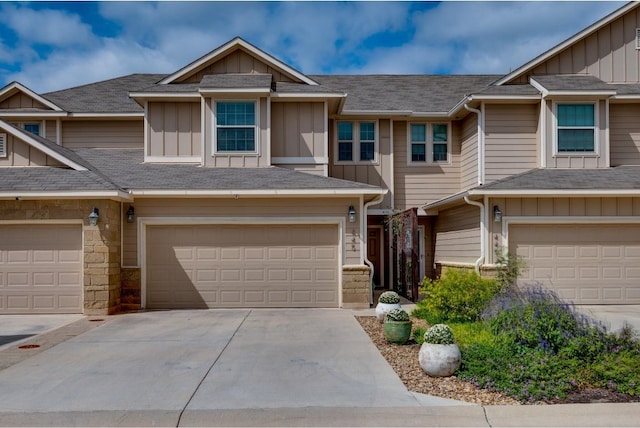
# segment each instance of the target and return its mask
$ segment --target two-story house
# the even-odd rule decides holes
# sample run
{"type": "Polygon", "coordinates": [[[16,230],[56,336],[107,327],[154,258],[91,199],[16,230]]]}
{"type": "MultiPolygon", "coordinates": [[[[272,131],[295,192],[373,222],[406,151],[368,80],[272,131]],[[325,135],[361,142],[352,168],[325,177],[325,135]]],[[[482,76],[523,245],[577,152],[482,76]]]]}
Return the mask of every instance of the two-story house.
{"type": "Polygon", "coordinates": [[[72,312],[98,314],[134,309],[245,307],[369,307],[375,287],[398,289],[410,298],[417,297],[417,281],[454,265],[489,272],[498,247],[522,255],[528,264],[524,279],[543,282],[576,303],[640,303],[640,9],[633,2],[505,76],[473,75],[306,75],[238,37],[169,75],[137,74],[39,95],[16,81],[0,89],[0,313],[72,312]]]}

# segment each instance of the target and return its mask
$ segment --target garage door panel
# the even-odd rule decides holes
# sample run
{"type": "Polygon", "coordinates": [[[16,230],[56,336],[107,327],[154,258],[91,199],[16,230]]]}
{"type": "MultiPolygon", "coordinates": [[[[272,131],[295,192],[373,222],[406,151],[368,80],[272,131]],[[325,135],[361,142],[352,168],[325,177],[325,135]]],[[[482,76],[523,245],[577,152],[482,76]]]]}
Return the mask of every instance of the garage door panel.
{"type": "Polygon", "coordinates": [[[147,234],[147,248],[154,247],[155,251],[148,251],[147,264],[147,308],[172,308],[171,297],[162,301],[154,297],[154,289],[161,289],[170,296],[173,288],[187,288],[193,290],[208,307],[329,306],[334,307],[338,306],[338,265],[339,261],[337,227],[332,225],[296,226],[265,225],[261,226],[196,225],[192,226],[149,226],[147,234]],[[165,281],[166,273],[154,274],[156,265],[161,265],[160,260],[173,258],[172,262],[164,264],[164,270],[170,270],[179,284],[165,281]],[[194,259],[185,251],[177,252],[174,248],[191,248],[194,259]],[[166,233],[166,229],[173,229],[171,234],[166,233]],[[186,271],[194,271],[191,277],[186,271]]]}
{"type": "Polygon", "coordinates": [[[539,281],[558,292],[560,296],[579,304],[640,304],[640,247],[640,225],[588,224],[560,225],[546,224],[533,224],[529,225],[511,225],[509,229],[509,247],[524,258],[527,266],[521,278],[524,282],[539,281]]]}

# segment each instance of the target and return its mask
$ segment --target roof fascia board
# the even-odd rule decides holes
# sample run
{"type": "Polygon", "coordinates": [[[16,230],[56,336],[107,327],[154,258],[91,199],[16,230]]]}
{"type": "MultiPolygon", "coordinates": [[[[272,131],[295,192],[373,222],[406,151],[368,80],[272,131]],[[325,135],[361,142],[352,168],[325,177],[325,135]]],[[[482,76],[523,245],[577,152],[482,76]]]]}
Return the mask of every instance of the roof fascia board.
{"type": "Polygon", "coordinates": [[[172,74],[160,81],[159,84],[166,84],[171,83],[183,76],[188,74],[201,67],[210,61],[238,47],[242,48],[266,62],[271,63],[274,67],[291,76],[301,81],[310,85],[318,85],[318,83],[277,59],[240,38],[236,37],[225,44],[172,74]]]}
{"type": "Polygon", "coordinates": [[[343,93],[306,93],[302,92],[296,93],[281,93],[275,92],[271,94],[271,98],[288,99],[288,98],[296,100],[310,98],[308,99],[329,98],[334,98],[339,99],[346,98],[347,95],[343,93]]]}
{"type": "Polygon", "coordinates": [[[240,196],[251,197],[271,197],[275,196],[296,197],[323,196],[327,197],[340,196],[385,195],[389,191],[386,189],[284,189],[262,190],[184,190],[158,189],[131,189],[130,194],[137,197],[145,196],[152,197],[160,196],[183,197],[236,197],[240,196]]]}
{"type": "Polygon", "coordinates": [[[546,189],[537,190],[533,189],[521,190],[503,190],[480,189],[468,191],[470,196],[485,196],[518,197],[540,197],[538,196],[551,197],[555,196],[562,197],[583,197],[588,196],[595,197],[640,196],[640,189],[599,190],[593,189],[574,189],[560,190],[556,189],[552,190],[546,189]]]}
{"type": "Polygon", "coordinates": [[[134,112],[136,113],[130,112],[132,113],[69,113],[67,117],[84,118],[144,118],[144,112],[134,112]]]}
{"type": "Polygon", "coordinates": [[[45,98],[26,87],[18,82],[12,82],[3,88],[0,92],[0,99],[4,95],[13,90],[17,90],[24,93],[42,104],[52,109],[52,110],[60,112],[64,110],[58,106],[45,98]]]}
{"type": "Polygon", "coordinates": [[[272,90],[269,88],[201,88],[197,91],[201,94],[207,95],[212,94],[233,94],[237,93],[248,94],[269,94],[272,90]]]}
{"type": "Polygon", "coordinates": [[[532,77],[529,79],[529,83],[535,88],[542,93],[542,98],[546,98],[548,96],[549,92],[543,85],[532,77]]]}
{"type": "Polygon", "coordinates": [[[617,19],[629,11],[637,7],[640,3],[636,1],[632,1],[603,18],[561,43],[552,48],[508,74],[496,81],[495,85],[502,85],[515,78],[532,69],[581,39],[586,37],[601,28],[617,19]]]}
{"type": "Polygon", "coordinates": [[[0,128],[37,149],[45,154],[71,168],[77,171],[85,171],[88,169],[83,166],[52,150],[28,135],[27,131],[22,131],[12,126],[1,120],[0,121],[0,128]]]}
{"type": "Polygon", "coordinates": [[[131,196],[126,192],[115,190],[111,191],[53,191],[49,192],[35,191],[12,191],[0,192],[0,200],[10,200],[43,199],[113,199],[125,201],[132,200],[131,196]]]}
{"type": "Polygon", "coordinates": [[[50,111],[26,111],[16,112],[6,111],[0,110],[0,115],[3,117],[36,117],[53,118],[66,117],[70,114],[66,112],[50,111]]]}
{"type": "Polygon", "coordinates": [[[128,94],[130,98],[148,99],[157,98],[187,98],[200,99],[200,94],[196,91],[191,92],[176,92],[172,93],[152,92],[132,92],[128,94]]]}

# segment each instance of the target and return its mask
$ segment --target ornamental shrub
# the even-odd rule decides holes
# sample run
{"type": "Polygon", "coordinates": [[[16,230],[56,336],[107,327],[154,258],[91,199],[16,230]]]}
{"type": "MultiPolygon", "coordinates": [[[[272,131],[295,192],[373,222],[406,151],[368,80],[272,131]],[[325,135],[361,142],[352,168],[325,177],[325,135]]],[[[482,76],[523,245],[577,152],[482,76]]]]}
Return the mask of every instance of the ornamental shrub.
{"type": "Polygon", "coordinates": [[[434,324],[446,322],[473,322],[479,320],[487,304],[496,294],[499,290],[498,283],[493,279],[483,278],[473,270],[463,269],[447,269],[437,281],[425,279],[421,287],[426,298],[418,304],[417,313],[423,316],[429,323],[434,324]]]}
{"type": "Polygon", "coordinates": [[[404,309],[400,308],[395,308],[388,312],[385,317],[385,321],[408,321],[410,320],[409,315],[404,309]]]}
{"type": "Polygon", "coordinates": [[[378,300],[379,303],[390,304],[396,304],[400,302],[400,300],[399,296],[396,292],[392,291],[384,291],[380,296],[378,300]]]}
{"type": "Polygon", "coordinates": [[[424,342],[426,343],[447,345],[455,343],[453,333],[450,327],[444,324],[436,324],[428,329],[424,336],[424,342]]]}

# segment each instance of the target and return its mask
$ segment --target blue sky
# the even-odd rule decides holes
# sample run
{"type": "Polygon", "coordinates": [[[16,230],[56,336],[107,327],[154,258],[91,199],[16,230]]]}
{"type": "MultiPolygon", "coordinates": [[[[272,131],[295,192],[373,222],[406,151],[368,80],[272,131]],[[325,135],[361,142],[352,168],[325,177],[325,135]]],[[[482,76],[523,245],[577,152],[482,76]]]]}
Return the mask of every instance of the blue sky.
{"type": "Polygon", "coordinates": [[[360,1],[336,2],[285,1],[277,2],[127,2],[123,1],[85,2],[10,2],[0,2],[0,87],[16,80],[37,92],[42,93],[134,73],[171,73],[235,37],[239,36],[306,74],[360,74],[377,73],[400,74],[505,74],[622,6],[625,2],[570,1],[511,2],[457,1],[432,2],[360,1]]]}

